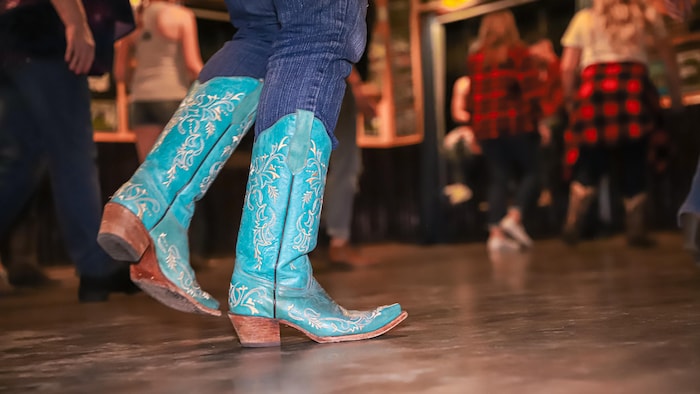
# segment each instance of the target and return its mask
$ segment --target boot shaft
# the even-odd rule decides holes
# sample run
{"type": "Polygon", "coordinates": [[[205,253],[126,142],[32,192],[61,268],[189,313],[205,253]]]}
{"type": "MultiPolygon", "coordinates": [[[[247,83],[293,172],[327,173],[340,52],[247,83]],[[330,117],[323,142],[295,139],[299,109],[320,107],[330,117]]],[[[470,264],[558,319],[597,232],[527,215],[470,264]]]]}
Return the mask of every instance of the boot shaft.
{"type": "Polygon", "coordinates": [[[183,199],[175,208],[188,205],[203,194],[208,186],[201,182],[210,175],[212,165],[219,161],[225,151],[227,158],[248,129],[254,117],[261,88],[261,81],[245,77],[219,77],[193,87],[169,122],[149,154],[130,180],[123,185],[114,195],[111,201],[125,206],[141,219],[146,228],[150,229],[160,220],[176,198],[183,199]],[[233,141],[223,139],[233,127],[235,131],[233,141]],[[217,145],[220,149],[213,157],[209,154],[217,145]],[[209,167],[205,167],[205,162],[210,162],[209,167]]]}
{"type": "Polygon", "coordinates": [[[296,274],[291,275],[293,284],[289,280],[288,271],[310,272],[310,265],[306,256],[316,246],[322,201],[331,149],[331,141],[322,123],[307,111],[300,111],[281,119],[269,129],[260,134],[255,142],[236,252],[237,266],[248,273],[272,282],[284,282],[290,285],[306,287],[306,282],[296,274]]]}
{"type": "Polygon", "coordinates": [[[132,277],[146,292],[168,306],[179,310],[216,315],[220,314],[218,302],[199,286],[190,263],[188,230],[194,209],[194,203],[203,196],[253,122],[256,114],[262,82],[251,78],[219,77],[193,87],[143,163],[129,181],[122,186],[106,206],[98,241],[112,257],[140,263],[132,267],[132,277]]]}

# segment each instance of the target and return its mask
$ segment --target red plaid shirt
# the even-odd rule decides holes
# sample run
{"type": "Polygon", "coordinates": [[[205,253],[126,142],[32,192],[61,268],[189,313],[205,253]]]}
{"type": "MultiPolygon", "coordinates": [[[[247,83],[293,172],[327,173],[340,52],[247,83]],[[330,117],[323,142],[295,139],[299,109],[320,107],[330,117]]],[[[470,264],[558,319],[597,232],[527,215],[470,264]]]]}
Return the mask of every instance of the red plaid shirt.
{"type": "Polygon", "coordinates": [[[579,158],[579,146],[603,144],[613,146],[621,141],[634,140],[650,134],[651,153],[654,166],[659,170],[666,167],[668,159],[664,153],[670,151],[670,141],[667,132],[663,129],[658,91],[649,77],[648,70],[644,64],[631,62],[599,63],[588,66],[582,71],[580,83],[575,99],[573,111],[570,115],[570,128],[564,133],[565,153],[565,175],[571,177],[573,166],[579,158]]]}
{"type": "Polygon", "coordinates": [[[543,117],[548,117],[557,113],[563,106],[563,91],[561,83],[560,61],[558,59],[547,64],[546,74],[546,78],[542,79],[542,69],[540,69],[540,81],[542,81],[542,91],[540,104],[542,109],[542,113],[543,117]]]}
{"type": "Polygon", "coordinates": [[[542,85],[539,80],[535,59],[531,56],[527,47],[520,46],[509,49],[507,61],[495,67],[484,64],[485,56],[483,51],[479,51],[469,56],[467,63],[467,74],[471,80],[471,87],[468,97],[468,106],[471,110],[471,122],[476,138],[480,140],[497,138],[504,135],[512,135],[525,132],[532,132],[536,130],[536,124],[540,116],[540,109],[539,98],[543,92],[542,85]]]}

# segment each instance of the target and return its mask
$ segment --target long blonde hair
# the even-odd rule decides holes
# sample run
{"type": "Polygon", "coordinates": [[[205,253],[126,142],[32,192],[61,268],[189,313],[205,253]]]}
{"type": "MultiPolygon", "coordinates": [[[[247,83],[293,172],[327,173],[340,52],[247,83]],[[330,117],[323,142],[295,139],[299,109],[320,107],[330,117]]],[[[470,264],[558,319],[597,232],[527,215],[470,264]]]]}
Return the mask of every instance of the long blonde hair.
{"type": "Polygon", "coordinates": [[[646,45],[648,46],[654,42],[656,33],[654,27],[656,19],[660,17],[653,6],[648,0],[594,0],[593,5],[593,10],[596,15],[602,22],[604,32],[608,35],[611,44],[614,48],[622,53],[636,50],[641,45],[646,45]]]}
{"type": "Polygon", "coordinates": [[[503,10],[491,13],[484,16],[481,22],[478,33],[478,48],[484,51],[486,64],[493,65],[497,64],[505,60],[504,56],[505,52],[501,50],[522,44],[517,26],[512,12],[508,10],[503,10]]]}

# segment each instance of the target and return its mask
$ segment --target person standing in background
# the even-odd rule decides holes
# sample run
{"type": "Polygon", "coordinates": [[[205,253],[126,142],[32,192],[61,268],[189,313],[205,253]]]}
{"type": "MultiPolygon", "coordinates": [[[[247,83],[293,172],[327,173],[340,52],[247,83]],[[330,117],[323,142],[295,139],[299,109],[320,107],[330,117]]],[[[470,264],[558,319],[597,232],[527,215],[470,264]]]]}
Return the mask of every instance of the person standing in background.
{"type": "Polygon", "coordinates": [[[59,222],[69,255],[76,265],[80,280],[78,295],[81,302],[105,301],[112,292],[133,292],[137,290],[129,278],[127,266],[110,258],[96,242],[101,210],[101,198],[96,161],[97,149],[93,139],[87,75],[101,75],[112,70],[114,41],[134,29],[133,13],[127,0],[94,0],[83,3],[79,0],[18,0],[0,3],[0,208],[0,237],[5,237],[35,189],[43,169],[48,169],[59,222]]]}
{"type": "Polygon", "coordinates": [[[489,173],[490,182],[488,194],[489,211],[488,215],[489,235],[486,247],[491,251],[517,250],[533,244],[522,223],[523,211],[533,205],[539,193],[539,184],[537,154],[539,147],[537,124],[540,114],[539,96],[541,92],[535,60],[527,47],[521,40],[512,12],[505,10],[485,15],[479,29],[476,52],[469,55],[467,62],[467,75],[471,81],[466,108],[470,110],[473,131],[483,153],[489,173]],[[511,176],[515,173],[521,177],[513,204],[508,209],[508,186],[511,176]]]}
{"type": "Polygon", "coordinates": [[[136,144],[139,161],[143,161],[167,123],[186,95],[190,85],[198,76],[203,65],[199,46],[195,16],[192,11],[178,4],[178,0],[151,0],[143,3],[138,12],[139,25],[136,31],[117,43],[115,66],[115,80],[119,83],[127,83],[130,87],[131,104],[130,117],[131,128],[136,136],[136,144]]]}
{"type": "Polygon", "coordinates": [[[611,153],[620,158],[624,171],[620,180],[626,214],[627,239],[629,246],[646,247],[653,243],[647,236],[645,219],[647,160],[649,149],[649,135],[660,127],[659,94],[650,79],[648,69],[649,53],[654,50],[665,63],[672,109],[679,112],[682,107],[678,67],[662,19],[653,6],[642,0],[594,0],[592,8],[577,11],[561,41],[564,48],[562,59],[562,84],[570,122],[567,140],[579,147],[570,189],[569,206],[563,233],[565,243],[574,244],[578,241],[582,219],[595,195],[595,188],[608,170],[611,153]]]}

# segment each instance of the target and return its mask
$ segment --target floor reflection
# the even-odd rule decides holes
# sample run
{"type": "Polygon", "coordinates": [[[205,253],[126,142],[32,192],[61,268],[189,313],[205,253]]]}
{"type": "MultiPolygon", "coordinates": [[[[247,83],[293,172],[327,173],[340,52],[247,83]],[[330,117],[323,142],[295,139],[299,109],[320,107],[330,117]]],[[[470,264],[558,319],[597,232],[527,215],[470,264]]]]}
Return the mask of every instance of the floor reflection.
{"type": "Polygon", "coordinates": [[[489,259],[492,269],[492,278],[495,284],[513,293],[522,293],[525,289],[527,277],[527,272],[532,256],[530,251],[515,252],[511,251],[489,251],[489,259]]]}
{"type": "MultiPolygon", "coordinates": [[[[59,393],[89,392],[116,393],[448,393],[693,393],[700,385],[700,272],[681,250],[678,235],[659,234],[660,246],[648,251],[628,250],[621,238],[592,242],[571,250],[556,240],[538,241],[528,253],[489,254],[481,244],[424,246],[389,244],[369,246],[365,249],[383,262],[370,268],[349,272],[319,271],[318,280],[341,305],[354,309],[401,301],[410,317],[394,331],[377,339],[364,342],[318,345],[290,328],[283,328],[283,346],[270,349],[241,349],[227,319],[190,315],[167,309],[144,295],[114,297],[108,304],[79,305],[75,298],[77,282],[71,268],[53,268],[48,271],[60,284],[48,289],[22,290],[0,298],[0,392],[15,393],[36,392],[59,393]]],[[[231,259],[222,259],[197,274],[201,284],[220,300],[225,300],[232,268],[231,259]]]]}

